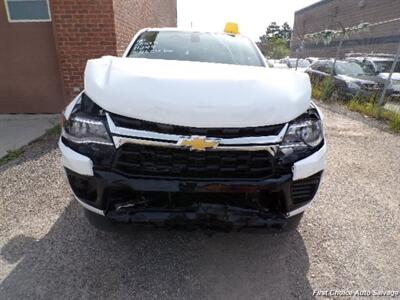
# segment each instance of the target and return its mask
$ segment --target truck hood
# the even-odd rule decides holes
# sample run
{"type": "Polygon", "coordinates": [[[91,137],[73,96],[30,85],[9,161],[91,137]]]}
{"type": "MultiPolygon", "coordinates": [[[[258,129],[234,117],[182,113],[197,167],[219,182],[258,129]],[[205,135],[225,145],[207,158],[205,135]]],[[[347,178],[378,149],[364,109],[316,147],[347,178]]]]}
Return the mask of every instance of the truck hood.
{"type": "Polygon", "coordinates": [[[292,120],[304,112],[310,106],[311,88],[308,75],[298,72],[257,67],[194,62],[131,58],[105,57],[88,61],[85,72],[85,93],[96,103],[107,111],[124,116],[154,122],[176,125],[196,127],[248,127],[281,124],[292,120]]]}

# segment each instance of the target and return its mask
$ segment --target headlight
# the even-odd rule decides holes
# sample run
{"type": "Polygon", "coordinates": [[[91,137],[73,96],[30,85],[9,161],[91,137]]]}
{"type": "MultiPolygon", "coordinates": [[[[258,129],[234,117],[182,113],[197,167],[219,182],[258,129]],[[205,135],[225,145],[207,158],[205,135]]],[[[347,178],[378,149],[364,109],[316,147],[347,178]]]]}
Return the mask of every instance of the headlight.
{"type": "Polygon", "coordinates": [[[323,133],[322,124],[319,119],[305,119],[296,121],[290,124],[285,136],[281,144],[281,149],[285,149],[302,150],[308,148],[313,148],[318,146],[322,142],[323,138],[323,133]]]}
{"type": "Polygon", "coordinates": [[[78,102],[69,119],[63,121],[63,131],[62,133],[63,137],[75,143],[82,144],[92,143],[106,145],[113,145],[112,141],[105,125],[105,118],[101,108],[91,101],[84,93],[80,101],[78,102]]]}

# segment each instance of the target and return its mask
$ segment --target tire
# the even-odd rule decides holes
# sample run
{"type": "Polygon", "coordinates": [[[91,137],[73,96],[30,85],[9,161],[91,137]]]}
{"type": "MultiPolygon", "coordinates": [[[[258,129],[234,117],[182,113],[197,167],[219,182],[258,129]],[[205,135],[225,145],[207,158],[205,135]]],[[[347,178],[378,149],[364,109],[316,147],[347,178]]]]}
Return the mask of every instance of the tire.
{"type": "Polygon", "coordinates": [[[85,216],[90,224],[97,229],[101,231],[108,231],[106,232],[116,231],[118,226],[114,223],[110,221],[107,217],[97,214],[84,208],[84,212],[85,216]]]}
{"type": "Polygon", "coordinates": [[[303,217],[304,213],[304,212],[301,213],[287,219],[287,223],[286,224],[282,229],[283,232],[287,232],[296,230],[298,227],[303,217]]]}

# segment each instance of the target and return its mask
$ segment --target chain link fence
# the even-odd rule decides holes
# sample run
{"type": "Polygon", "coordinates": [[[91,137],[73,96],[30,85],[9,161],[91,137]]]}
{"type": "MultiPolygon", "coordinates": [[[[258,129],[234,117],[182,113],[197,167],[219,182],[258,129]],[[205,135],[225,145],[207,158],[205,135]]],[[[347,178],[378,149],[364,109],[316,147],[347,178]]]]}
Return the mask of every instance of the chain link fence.
{"type": "Polygon", "coordinates": [[[325,100],[342,102],[350,108],[372,116],[388,120],[397,124],[391,126],[400,130],[400,1],[383,0],[379,1],[357,0],[333,0],[322,1],[296,12],[294,25],[290,43],[290,56],[280,59],[269,59],[269,66],[276,68],[285,68],[308,74],[313,85],[313,97],[325,100]]]}

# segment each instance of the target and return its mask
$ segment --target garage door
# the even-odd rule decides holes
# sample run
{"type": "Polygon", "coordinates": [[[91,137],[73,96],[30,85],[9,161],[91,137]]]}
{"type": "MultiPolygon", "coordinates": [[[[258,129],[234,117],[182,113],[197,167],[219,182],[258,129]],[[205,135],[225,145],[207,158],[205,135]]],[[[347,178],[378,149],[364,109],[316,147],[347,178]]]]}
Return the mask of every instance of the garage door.
{"type": "Polygon", "coordinates": [[[51,20],[48,0],[0,0],[0,113],[48,113],[59,112],[63,104],[60,77],[51,20]]]}

